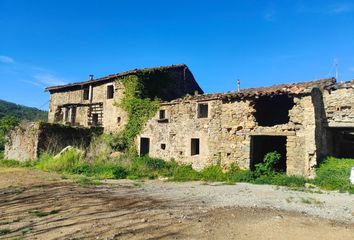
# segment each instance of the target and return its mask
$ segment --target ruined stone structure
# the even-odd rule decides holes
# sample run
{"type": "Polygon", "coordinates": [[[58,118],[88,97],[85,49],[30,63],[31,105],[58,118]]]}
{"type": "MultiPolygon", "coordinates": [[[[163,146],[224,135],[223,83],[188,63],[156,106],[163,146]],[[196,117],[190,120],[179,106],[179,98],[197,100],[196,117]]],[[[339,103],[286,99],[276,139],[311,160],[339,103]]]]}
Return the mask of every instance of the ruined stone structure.
{"type": "Polygon", "coordinates": [[[156,97],[166,101],[178,98],[188,94],[192,94],[195,92],[204,93],[195,80],[192,74],[186,65],[172,65],[172,66],[142,69],[138,69],[122,73],[110,75],[99,79],[92,79],[88,81],[47,88],[51,95],[49,113],[49,122],[54,123],[63,123],[68,125],[85,127],[96,126],[103,126],[106,132],[113,132],[120,131],[127,119],[126,113],[115,103],[119,103],[123,97],[124,93],[124,87],[120,79],[129,75],[136,75],[143,78],[145,74],[149,74],[149,85],[156,89],[159,88],[155,95],[154,92],[149,93],[152,98],[156,97]]]}
{"type": "Polygon", "coordinates": [[[11,132],[10,131],[9,140],[5,147],[5,155],[6,159],[14,159],[23,161],[30,160],[36,160],[43,152],[49,151],[52,153],[57,153],[67,146],[72,146],[80,148],[86,148],[90,143],[92,137],[96,134],[101,134],[103,129],[97,128],[93,129],[83,128],[73,128],[69,126],[45,123],[35,123],[23,123],[18,126],[11,132]]]}
{"type": "Polygon", "coordinates": [[[148,94],[151,98],[157,97],[161,99],[160,109],[153,118],[148,121],[140,135],[136,139],[137,151],[142,155],[147,154],[167,160],[174,159],[179,162],[190,164],[197,170],[214,163],[228,166],[233,163],[245,169],[254,169],[255,165],[261,161],[266,153],[276,150],[283,155],[275,170],[284,171],[289,175],[314,176],[314,168],[324,156],[331,155],[342,157],[354,157],[354,81],[345,83],[336,83],[336,79],[324,79],[316,81],[257,88],[222,94],[204,94],[186,65],[175,65],[167,67],[136,70],[79,83],[47,88],[51,95],[49,115],[49,122],[85,127],[102,126],[107,134],[122,131],[127,120],[127,114],[118,106],[125,93],[124,86],[119,80],[128,75],[143,77],[149,71],[148,94]]]}

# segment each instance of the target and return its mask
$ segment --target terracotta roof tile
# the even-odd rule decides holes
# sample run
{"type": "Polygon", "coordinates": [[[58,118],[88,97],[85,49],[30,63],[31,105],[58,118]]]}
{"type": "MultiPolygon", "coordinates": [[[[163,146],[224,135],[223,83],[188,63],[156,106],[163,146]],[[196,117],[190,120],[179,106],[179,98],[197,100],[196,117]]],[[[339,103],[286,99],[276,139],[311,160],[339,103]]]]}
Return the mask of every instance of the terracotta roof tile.
{"type": "Polygon", "coordinates": [[[188,66],[184,64],[179,64],[177,65],[164,66],[149,68],[135,69],[120,73],[115,74],[111,74],[94,80],[90,80],[81,82],[72,83],[64,85],[48,87],[44,91],[49,91],[63,89],[72,87],[77,86],[82,86],[99,83],[101,82],[110,81],[115,79],[119,77],[123,77],[129,75],[138,73],[144,71],[149,70],[147,71],[163,70],[168,69],[183,68],[188,66]]]}
{"type": "Polygon", "coordinates": [[[169,102],[165,102],[162,104],[172,104],[191,100],[198,101],[217,100],[215,99],[224,100],[230,100],[235,99],[250,98],[260,96],[266,96],[288,94],[293,94],[295,95],[312,92],[311,91],[313,87],[318,87],[322,89],[333,89],[334,85],[336,82],[335,78],[331,78],[327,79],[323,79],[314,81],[294,83],[288,84],[282,84],[274,85],[266,87],[252,88],[244,89],[239,92],[222,93],[204,94],[196,95],[192,96],[188,96],[181,98],[169,102]]]}

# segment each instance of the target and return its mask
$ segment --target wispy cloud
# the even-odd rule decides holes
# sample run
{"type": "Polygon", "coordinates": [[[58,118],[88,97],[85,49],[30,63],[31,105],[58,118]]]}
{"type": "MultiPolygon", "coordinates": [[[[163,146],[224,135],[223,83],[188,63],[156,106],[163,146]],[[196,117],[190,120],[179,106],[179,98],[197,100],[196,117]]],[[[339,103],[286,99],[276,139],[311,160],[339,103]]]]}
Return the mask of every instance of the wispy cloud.
{"type": "Polygon", "coordinates": [[[4,63],[8,63],[9,64],[15,63],[14,59],[8,56],[2,55],[0,55],[0,62],[4,63]]]}
{"type": "Polygon", "coordinates": [[[0,63],[7,63],[5,64],[0,64],[0,77],[6,78],[17,79],[17,81],[35,86],[43,89],[44,88],[50,86],[67,84],[65,83],[69,82],[60,77],[56,74],[49,70],[41,67],[35,66],[28,64],[19,62],[15,62],[13,58],[4,55],[0,55],[0,63]]]}
{"type": "Polygon", "coordinates": [[[354,11],[354,4],[349,2],[335,2],[337,3],[317,6],[319,5],[312,5],[305,3],[307,4],[302,3],[298,5],[297,9],[299,12],[306,13],[322,14],[327,15],[338,15],[348,13],[350,13],[354,11]]]}
{"type": "Polygon", "coordinates": [[[66,83],[65,80],[63,80],[57,77],[50,73],[44,72],[40,73],[38,73],[33,76],[33,78],[36,82],[44,85],[47,86],[62,85],[66,83]]]}

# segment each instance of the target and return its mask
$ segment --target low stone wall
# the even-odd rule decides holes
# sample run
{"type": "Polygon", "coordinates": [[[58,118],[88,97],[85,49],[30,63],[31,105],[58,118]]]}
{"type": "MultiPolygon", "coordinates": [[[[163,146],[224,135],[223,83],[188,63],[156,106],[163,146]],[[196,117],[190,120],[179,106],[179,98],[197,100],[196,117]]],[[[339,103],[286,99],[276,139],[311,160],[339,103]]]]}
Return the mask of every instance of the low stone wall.
{"type": "Polygon", "coordinates": [[[10,132],[7,143],[5,146],[5,159],[12,159],[20,161],[33,160],[37,159],[41,153],[48,151],[55,154],[67,146],[72,146],[80,148],[85,148],[90,144],[92,136],[102,133],[102,129],[79,128],[75,128],[63,125],[44,123],[23,123],[10,132]]]}

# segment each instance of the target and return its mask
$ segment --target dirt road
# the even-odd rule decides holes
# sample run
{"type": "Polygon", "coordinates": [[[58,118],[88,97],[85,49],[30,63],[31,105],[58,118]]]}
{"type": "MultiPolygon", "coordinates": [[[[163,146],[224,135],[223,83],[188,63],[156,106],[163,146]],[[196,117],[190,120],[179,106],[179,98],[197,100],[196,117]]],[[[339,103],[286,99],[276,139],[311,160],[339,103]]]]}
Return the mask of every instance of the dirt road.
{"type": "Polygon", "coordinates": [[[120,181],[109,181],[97,186],[83,186],[61,178],[59,175],[24,169],[8,169],[0,168],[0,239],[322,239],[354,239],[354,211],[352,211],[354,196],[344,194],[296,192],[269,186],[258,186],[247,184],[237,184],[233,186],[209,184],[196,182],[188,183],[167,183],[159,181],[137,182],[124,180],[120,181]],[[347,207],[336,203],[352,205],[347,207]]]}

